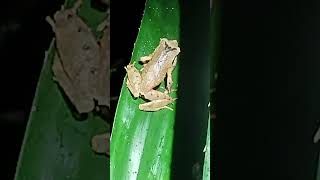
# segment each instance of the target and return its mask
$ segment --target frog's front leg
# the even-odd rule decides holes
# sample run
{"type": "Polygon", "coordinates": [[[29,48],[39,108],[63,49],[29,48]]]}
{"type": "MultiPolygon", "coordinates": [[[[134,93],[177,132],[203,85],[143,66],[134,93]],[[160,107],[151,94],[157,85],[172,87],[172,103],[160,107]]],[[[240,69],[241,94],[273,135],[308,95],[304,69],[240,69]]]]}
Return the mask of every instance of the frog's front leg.
{"type": "Polygon", "coordinates": [[[126,84],[128,88],[135,98],[139,97],[140,93],[141,80],[141,76],[138,70],[134,67],[134,63],[126,66],[125,68],[127,72],[127,79],[126,84]]]}
{"type": "Polygon", "coordinates": [[[140,62],[142,62],[144,64],[148,63],[152,58],[153,54],[153,53],[147,56],[144,56],[140,58],[140,62]]]}
{"type": "Polygon", "coordinates": [[[140,58],[140,62],[144,64],[148,63],[153,57],[156,53],[160,53],[162,52],[164,48],[164,44],[165,42],[164,40],[160,40],[160,43],[152,53],[146,56],[144,56],[140,58]]]}
{"type": "Polygon", "coordinates": [[[79,9],[83,2],[82,0],[77,0],[74,4],[72,8],[72,10],[75,14],[76,13],[78,9],[79,9]]]}
{"type": "Polygon", "coordinates": [[[171,67],[168,69],[167,74],[167,89],[170,94],[172,91],[172,86],[173,82],[172,77],[172,73],[176,66],[177,62],[177,58],[175,58],[171,67]]]}
{"type": "Polygon", "coordinates": [[[110,26],[110,17],[109,16],[105,18],[97,27],[97,31],[103,31],[110,26]]]}
{"type": "Polygon", "coordinates": [[[103,31],[106,27],[107,29],[107,24],[108,24],[107,20],[105,20],[101,22],[97,27],[97,31],[103,31]]]}
{"type": "Polygon", "coordinates": [[[49,16],[46,16],[45,20],[49,23],[52,28],[52,29],[55,33],[56,28],[54,20],[49,16]]]}

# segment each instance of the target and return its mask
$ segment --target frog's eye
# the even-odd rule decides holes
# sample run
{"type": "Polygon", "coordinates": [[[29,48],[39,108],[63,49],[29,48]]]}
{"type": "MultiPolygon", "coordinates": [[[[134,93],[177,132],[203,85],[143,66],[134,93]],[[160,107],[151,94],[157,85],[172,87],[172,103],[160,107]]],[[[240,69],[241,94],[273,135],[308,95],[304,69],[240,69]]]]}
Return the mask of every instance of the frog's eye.
{"type": "Polygon", "coordinates": [[[74,17],[73,16],[72,14],[68,14],[67,17],[68,20],[70,20],[74,17]]]}
{"type": "Polygon", "coordinates": [[[82,49],[85,50],[89,50],[90,48],[90,47],[86,42],[84,45],[83,43],[82,49]]]}
{"type": "Polygon", "coordinates": [[[97,69],[96,68],[92,68],[91,67],[90,72],[92,75],[96,75],[97,73],[97,69]]]}

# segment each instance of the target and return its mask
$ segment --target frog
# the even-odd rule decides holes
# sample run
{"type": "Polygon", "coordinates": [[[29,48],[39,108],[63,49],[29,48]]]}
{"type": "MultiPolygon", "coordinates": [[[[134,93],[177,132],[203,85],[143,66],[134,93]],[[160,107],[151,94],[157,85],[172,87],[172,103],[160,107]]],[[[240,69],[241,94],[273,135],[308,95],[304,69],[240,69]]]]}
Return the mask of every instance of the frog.
{"type": "Polygon", "coordinates": [[[105,89],[107,85],[105,83],[107,77],[106,56],[103,56],[101,52],[106,50],[100,46],[99,42],[90,28],[77,14],[78,10],[82,4],[82,0],[79,0],[74,3],[73,7],[67,9],[62,5],[60,10],[53,15],[53,20],[50,16],[46,16],[46,20],[50,25],[56,36],[55,41],[56,52],[53,61],[52,70],[54,75],[53,80],[57,81],[79,113],[87,113],[93,111],[96,106],[95,100],[99,106],[109,106],[109,95],[105,89]]]}
{"type": "Polygon", "coordinates": [[[127,74],[127,78],[126,85],[129,90],[134,98],[142,97],[148,101],[139,105],[139,109],[143,111],[158,111],[166,108],[167,109],[174,110],[167,106],[173,102],[178,98],[172,98],[169,94],[176,90],[172,88],[173,82],[172,73],[176,66],[177,62],[177,57],[180,52],[180,48],[178,44],[177,40],[170,40],[166,38],[160,38],[160,43],[152,53],[146,56],[141,57],[139,61],[144,65],[140,71],[135,67],[135,62],[128,64],[125,68],[127,74]],[[159,91],[154,89],[157,87],[166,79],[166,87],[164,92],[159,91]]]}

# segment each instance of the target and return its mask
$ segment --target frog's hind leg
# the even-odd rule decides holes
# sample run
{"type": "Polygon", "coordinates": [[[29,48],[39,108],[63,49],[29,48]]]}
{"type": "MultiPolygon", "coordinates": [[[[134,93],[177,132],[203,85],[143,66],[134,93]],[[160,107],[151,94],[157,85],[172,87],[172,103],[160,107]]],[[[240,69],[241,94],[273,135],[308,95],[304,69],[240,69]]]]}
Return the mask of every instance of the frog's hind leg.
{"type": "Polygon", "coordinates": [[[134,63],[132,64],[130,64],[125,67],[127,74],[127,79],[126,84],[129,90],[133,95],[135,98],[139,97],[140,93],[141,77],[141,76],[138,70],[134,67],[134,63]]]}
{"type": "Polygon", "coordinates": [[[129,80],[130,79],[127,79],[126,84],[129,90],[135,98],[139,97],[139,91],[132,85],[131,84],[129,80]]]}
{"type": "Polygon", "coordinates": [[[143,93],[144,98],[151,101],[156,100],[164,100],[164,99],[168,100],[172,100],[172,98],[166,93],[165,93],[155,90],[152,89],[145,93],[143,93]]]}
{"type": "Polygon", "coordinates": [[[175,100],[173,99],[169,100],[167,99],[163,99],[161,100],[156,100],[145,103],[139,105],[139,109],[143,111],[158,111],[162,109],[168,109],[172,111],[174,110],[166,105],[170,104],[175,100]]]}

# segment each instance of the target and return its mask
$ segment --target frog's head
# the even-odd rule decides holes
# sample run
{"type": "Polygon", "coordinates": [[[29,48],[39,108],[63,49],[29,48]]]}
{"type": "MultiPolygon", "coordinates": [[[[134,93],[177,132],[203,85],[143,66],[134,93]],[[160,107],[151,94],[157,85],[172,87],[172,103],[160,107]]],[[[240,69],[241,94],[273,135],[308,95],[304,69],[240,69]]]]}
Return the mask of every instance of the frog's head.
{"type": "Polygon", "coordinates": [[[67,10],[64,10],[56,12],[54,16],[55,23],[56,27],[63,27],[67,25],[68,24],[70,24],[75,21],[74,20],[76,16],[75,12],[71,9],[67,10]]]}

